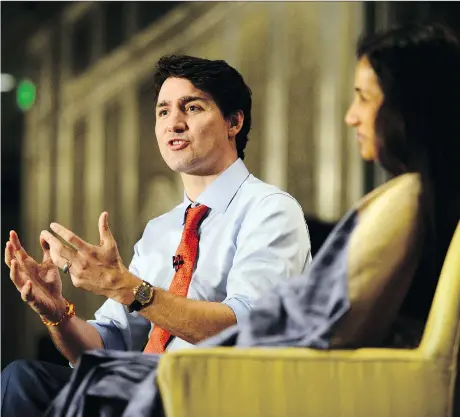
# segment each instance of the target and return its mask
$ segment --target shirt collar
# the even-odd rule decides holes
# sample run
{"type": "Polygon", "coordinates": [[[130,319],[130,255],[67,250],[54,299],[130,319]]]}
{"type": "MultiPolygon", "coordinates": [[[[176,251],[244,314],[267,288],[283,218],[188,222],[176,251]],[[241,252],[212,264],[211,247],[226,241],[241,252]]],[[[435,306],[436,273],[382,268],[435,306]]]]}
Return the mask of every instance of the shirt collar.
{"type": "Polygon", "coordinates": [[[190,200],[184,190],[184,199],[183,203],[185,212],[190,205],[195,206],[197,203],[205,205],[211,209],[219,212],[224,213],[238,190],[249,175],[249,173],[243,161],[239,158],[223,172],[199,195],[195,203],[190,200]]]}

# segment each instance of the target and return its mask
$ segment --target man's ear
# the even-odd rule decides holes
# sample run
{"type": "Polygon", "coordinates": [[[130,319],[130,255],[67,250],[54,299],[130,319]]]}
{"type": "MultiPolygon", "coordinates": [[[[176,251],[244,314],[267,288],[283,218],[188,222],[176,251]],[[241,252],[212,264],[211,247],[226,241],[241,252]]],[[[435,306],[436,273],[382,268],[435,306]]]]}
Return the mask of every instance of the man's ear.
{"type": "Polygon", "coordinates": [[[229,116],[229,138],[231,138],[235,137],[239,133],[242,128],[244,120],[244,114],[242,110],[239,110],[229,116]]]}

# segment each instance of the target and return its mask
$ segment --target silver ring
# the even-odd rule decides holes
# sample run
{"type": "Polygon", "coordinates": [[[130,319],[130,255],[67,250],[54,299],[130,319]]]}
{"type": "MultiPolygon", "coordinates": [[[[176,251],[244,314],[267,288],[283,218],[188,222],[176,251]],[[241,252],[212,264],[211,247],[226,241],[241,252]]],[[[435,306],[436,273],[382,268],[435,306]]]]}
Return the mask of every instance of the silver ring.
{"type": "Polygon", "coordinates": [[[67,261],[64,266],[63,268],[63,272],[67,274],[68,272],[69,274],[69,270],[72,265],[71,261],[67,261]]]}

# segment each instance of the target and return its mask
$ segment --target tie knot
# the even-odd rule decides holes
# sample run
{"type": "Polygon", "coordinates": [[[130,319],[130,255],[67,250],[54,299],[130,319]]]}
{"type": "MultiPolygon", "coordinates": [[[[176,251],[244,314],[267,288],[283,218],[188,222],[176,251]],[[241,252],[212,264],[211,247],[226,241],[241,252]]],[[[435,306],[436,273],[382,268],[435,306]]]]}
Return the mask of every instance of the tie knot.
{"type": "Polygon", "coordinates": [[[206,205],[202,205],[192,208],[191,206],[187,211],[185,224],[184,229],[191,230],[191,229],[195,230],[197,229],[200,222],[209,209],[206,205]]]}

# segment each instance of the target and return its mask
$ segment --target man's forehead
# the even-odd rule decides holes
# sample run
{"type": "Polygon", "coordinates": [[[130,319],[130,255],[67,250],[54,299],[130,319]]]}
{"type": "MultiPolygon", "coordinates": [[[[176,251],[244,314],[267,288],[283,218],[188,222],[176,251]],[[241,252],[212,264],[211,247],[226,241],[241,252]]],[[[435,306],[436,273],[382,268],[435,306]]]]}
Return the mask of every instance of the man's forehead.
{"type": "Polygon", "coordinates": [[[167,102],[187,99],[187,98],[191,97],[195,97],[200,98],[207,100],[212,100],[211,95],[195,87],[189,80],[182,78],[171,77],[166,79],[161,88],[159,92],[158,98],[158,102],[166,101],[167,102]]]}

